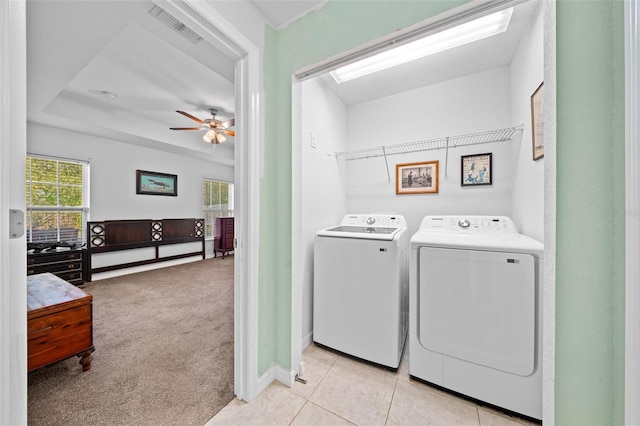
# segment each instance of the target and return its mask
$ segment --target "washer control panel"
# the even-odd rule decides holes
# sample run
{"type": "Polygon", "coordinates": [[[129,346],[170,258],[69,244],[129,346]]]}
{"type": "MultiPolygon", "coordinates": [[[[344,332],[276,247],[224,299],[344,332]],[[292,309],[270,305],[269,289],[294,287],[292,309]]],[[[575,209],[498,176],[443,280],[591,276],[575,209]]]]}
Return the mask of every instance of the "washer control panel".
{"type": "Polygon", "coordinates": [[[379,214],[350,214],[343,217],[341,225],[346,226],[360,226],[379,227],[383,227],[406,228],[406,222],[403,216],[399,215],[379,214]]]}
{"type": "Polygon", "coordinates": [[[451,231],[456,231],[472,233],[477,232],[494,232],[517,233],[517,229],[511,218],[504,216],[462,216],[447,215],[443,216],[426,216],[421,223],[420,229],[430,230],[439,229],[451,231]]]}

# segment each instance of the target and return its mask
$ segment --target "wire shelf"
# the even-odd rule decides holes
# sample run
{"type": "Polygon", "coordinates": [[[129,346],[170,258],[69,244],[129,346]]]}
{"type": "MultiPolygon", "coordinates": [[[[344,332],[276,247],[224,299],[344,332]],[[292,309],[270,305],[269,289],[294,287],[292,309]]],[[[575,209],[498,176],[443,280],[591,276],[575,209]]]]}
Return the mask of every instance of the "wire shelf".
{"type": "Polygon", "coordinates": [[[382,156],[395,155],[423,151],[489,143],[496,142],[504,142],[512,139],[515,133],[522,130],[524,126],[520,126],[475,133],[432,139],[399,144],[382,146],[348,151],[338,152],[335,153],[336,157],[341,157],[347,160],[353,160],[371,158],[382,156]]]}

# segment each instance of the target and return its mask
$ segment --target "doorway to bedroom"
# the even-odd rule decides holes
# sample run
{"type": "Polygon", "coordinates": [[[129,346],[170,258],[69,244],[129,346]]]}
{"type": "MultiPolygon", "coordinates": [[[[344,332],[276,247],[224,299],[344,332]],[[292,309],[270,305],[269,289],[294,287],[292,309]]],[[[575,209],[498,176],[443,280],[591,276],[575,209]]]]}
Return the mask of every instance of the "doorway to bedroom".
{"type": "MultiPolygon", "coordinates": [[[[151,2],[53,2],[28,2],[27,7],[27,40],[29,100],[27,107],[29,120],[27,150],[31,153],[86,161],[91,164],[91,220],[198,217],[203,215],[203,178],[231,184],[231,198],[242,198],[242,185],[236,185],[236,151],[234,146],[242,137],[229,137],[222,144],[203,142],[203,132],[173,132],[170,127],[192,125],[188,118],[175,112],[184,111],[205,121],[210,107],[217,108],[217,118],[227,121],[239,117],[236,78],[236,58],[215,46],[208,35],[195,42],[157,18],[174,19],[187,8],[179,6],[168,17],[151,2]],[[136,193],[135,174],[140,169],[177,176],[177,196],[169,197],[136,193]]],[[[172,314],[173,322],[162,321],[163,312],[191,313],[193,320],[210,318],[213,322],[182,331],[180,339],[170,338],[164,361],[174,361],[174,367],[154,368],[158,372],[175,372],[186,383],[197,384],[219,382],[225,384],[227,392],[234,393],[234,373],[233,317],[236,262],[231,249],[199,263],[220,266],[214,272],[196,271],[197,263],[182,265],[94,282],[85,287],[96,292],[96,350],[93,371],[94,377],[101,359],[107,366],[107,349],[137,340],[147,349],[138,348],[131,360],[144,364],[146,353],[181,324],[190,324],[188,320],[172,314]],[[155,319],[163,328],[145,333],[143,337],[98,343],[102,337],[117,335],[104,327],[115,325],[120,332],[137,323],[138,329],[154,330],[143,322],[155,319]],[[198,344],[203,351],[216,342],[221,343],[211,353],[224,349],[218,359],[230,359],[225,368],[216,358],[207,362],[204,357],[188,362],[198,352],[189,350],[189,357],[180,355],[188,342],[198,344]],[[205,292],[204,284],[224,281],[225,287],[216,292],[226,296],[226,315],[214,312],[213,305],[224,298],[205,292]],[[200,335],[194,330],[216,331],[224,325],[231,332],[232,340],[200,335]],[[174,370],[186,360],[189,365],[207,367],[200,374],[190,375],[174,370]],[[133,296],[147,295],[146,300],[158,303],[150,314],[133,296]],[[183,284],[176,289],[158,285],[166,281],[183,284]],[[121,292],[115,292],[117,279],[128,283],[121,292]],[[206,314],[193,308],[196,301],[204,304],[206,314]],[[224,369],[225,379],[216,378],[212,372],[224,369]],[[117,306],[130,308],[125,313],[108,310],[117,306]],[[155,287],[143,290],[145,281],[155,282],[155,287]],[[184,281],[201,286],[195,289],[188,289],[184,281]],[[108,281],[111,291],[99,293],[108,281]],[[140,281],[138,290],[133,290],[135,279],[140,281]],[[187,294],[197,298],[188,303],[187,294]],[[112,312],[101,318],[100,312],[112,312]]],[[[121,398],[143,389],[149,395],[149,388],[130,371],[113,381],[125,386],[109,394],[111,398],[121,398]]],[[[189,391],[191,395],[205,396],[209,391],[189,391]]],[[[159,379],[154,382],[170,384],[172,380],[159,379]]],[[[111,387],[105,384],[100,392],[107,392],[111,387]]],[[[36,407],[30,396],[29,409],[36,407]]],[[[103,395],[92,399],[105,402],[103,395]]],[[[205,422],[212,413],[203,416],[205,422]]]]}

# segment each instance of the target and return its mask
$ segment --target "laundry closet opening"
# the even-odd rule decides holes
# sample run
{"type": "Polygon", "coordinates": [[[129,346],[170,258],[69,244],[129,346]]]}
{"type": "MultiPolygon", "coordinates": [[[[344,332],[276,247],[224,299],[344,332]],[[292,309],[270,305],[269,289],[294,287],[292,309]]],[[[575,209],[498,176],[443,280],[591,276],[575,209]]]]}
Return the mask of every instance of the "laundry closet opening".
{"type": "Polygon", "coordinates": [[[533,159],[532,97],[544,82],[543,7],[539,1],[514,3],[510,24],[505,32],[340,84],[329,73],[334,65],[309,78],[293,79],[293,215],[292,280],[293,284],[292,365],[297,368],[301,352],[313,342],[313,292],[314,237],[319,230],[337,225],[346,214],[374,213],[402,215],[406,220],[409,235],[413,235],[426,215],[493,215],[511,217],[519,232],[540,241],[544,241],[544,157],[533,159]],[[405,194],[397,190],[403,164],[438,162],[438,182],[435,191],[405,194]],[[463,159],[487,154],[490,159],[490,184],[479,185],[466,180],[470,171],[463,163],[463,159]],[[505,130],[510,133],[507,138],[495,135],[505,130]]]}

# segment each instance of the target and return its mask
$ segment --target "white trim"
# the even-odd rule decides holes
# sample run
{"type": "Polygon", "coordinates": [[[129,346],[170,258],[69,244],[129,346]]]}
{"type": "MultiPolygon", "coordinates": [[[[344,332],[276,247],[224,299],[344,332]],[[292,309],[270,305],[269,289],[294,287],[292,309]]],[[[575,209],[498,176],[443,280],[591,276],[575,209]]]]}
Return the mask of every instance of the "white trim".
{"type": "Polygon", "coordinates": [[[27,424],[27,366],[26,309],[26,237],[10,238],[9,225],[9,209],[25,210],[25,190],[26,120],[26,0],[0,1],[0,109],[0,211],[0,424],[5,425],[27,424]]]}
{"type": "Polygon", "coordinates": [[[295,381],[296,372],[292,370],[287,370],[278,364],[275,364],[275,379],[279,382],[283,384],[288,387],[292,387],[295,381]]]}
{"type": "Polygon", "coordinates": [[[555,309],[556,293],[555,289],[556,277],[556,147],[556,16],[555,1],[543,1],[544,77],[545,92],[544,107],[544,143],[545,147],[544,170],[544,238],[545,258],[543,276],[542,316],[543,322],[543,381],[542,386],[543,424],[553,425],[555,421],[555,309]]]}
{"type": "Polygon", "coordinates": [[[638,361],[640,357],[640,290],[637,285],[640,281],[640,265],[637,260],[640,255],[640,174],[638,169],[640,165],[640,123],[638,116],[640,109],[640,8],[636,0],[624,1],[625,7],[625,92],[626,96],[625,115],[626,128],[625,147],[626,202],[625,227],[626,240],[625,255],[626,273],[625,306],[626,315],[625,332],[625,425],[640,425],[640,365],[638,361]]]}
{"type": "MultiPolygon", "coordinates": [[[[302,144],[293,142],[292,147],[292,197],[291,201],[292,207],[292,216],[291,267],[292,284],[291,303],[291,365],[299,374],[303,348],[301,340],[302,324],[304,269],[303,255],[304,249],[302,231],[303,227],[302,184],[302,144]]],[[[292,77],[292,141],[302,141],[302,83],[296,79],[292,77]]]]}
{"type": "Polygon", "coordinates": [[[275,369],[275,365],[270,366],[258,379],[257,384],[257,390],[258,394],[262,392],[274,381],[276,376],[275,369]]]}
{"type": "Polygon", "coordinates": [[[295,381],[296,372],[292,370],[288,370],[284,368],[278,364],[272,364],[265,372],[265,373],[258,378],[257,382],[257,386],[258,394],[265,390],[273,381],[277,381],[288,387],[292,387],[295,381]]]}
{"type": "Polygon", "coordinates": [[[162,7],[198,28],[198,33],[220,48],[236,61],[236,135],[234,194],[235,198],[235,278],[234,313],[235,317],[234,338],[235,357],[234,368],[234,392],[239,399],[250,401],[261,392],[257,373],[258,347],[258,261],[259,239],[259,215],[260,115],[260,79],[261,67],[259,49],[209,4],[203,0],[168,0],[160,3],[162,7]]]}

